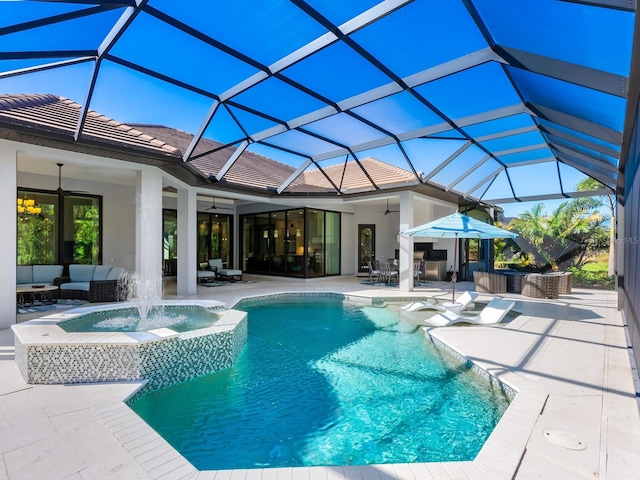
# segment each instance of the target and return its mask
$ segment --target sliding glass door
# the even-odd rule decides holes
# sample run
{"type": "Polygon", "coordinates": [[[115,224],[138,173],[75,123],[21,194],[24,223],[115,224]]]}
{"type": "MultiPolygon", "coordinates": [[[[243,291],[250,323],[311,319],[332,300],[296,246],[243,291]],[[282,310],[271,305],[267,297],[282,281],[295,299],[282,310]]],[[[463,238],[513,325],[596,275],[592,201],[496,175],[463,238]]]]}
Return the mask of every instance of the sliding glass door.
{"type": "Polygon", "coordinates": [[[242,270],[251,273],[305,278],[340,274],[340,232],[341,218],[339,213],[313,209],[302,208],[241,216],[242,227],[241,254],[243,261],[242,270]]]}

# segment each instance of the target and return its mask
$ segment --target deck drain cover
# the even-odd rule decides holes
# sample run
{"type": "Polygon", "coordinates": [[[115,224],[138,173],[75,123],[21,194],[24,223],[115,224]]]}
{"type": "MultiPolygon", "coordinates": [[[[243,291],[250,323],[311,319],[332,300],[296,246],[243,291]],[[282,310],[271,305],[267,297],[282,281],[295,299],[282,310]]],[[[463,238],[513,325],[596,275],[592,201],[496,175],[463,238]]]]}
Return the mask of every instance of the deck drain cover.
{"type": "Polygon", "coordinates": [[[543,431],[543,435],[551,442],[557,445],[568,449],[577,450],[582,450],[586,449],[586,443],[580,440],[579,438],[572,434],[561,430],[555,429],[547,429],[543,431]]]}

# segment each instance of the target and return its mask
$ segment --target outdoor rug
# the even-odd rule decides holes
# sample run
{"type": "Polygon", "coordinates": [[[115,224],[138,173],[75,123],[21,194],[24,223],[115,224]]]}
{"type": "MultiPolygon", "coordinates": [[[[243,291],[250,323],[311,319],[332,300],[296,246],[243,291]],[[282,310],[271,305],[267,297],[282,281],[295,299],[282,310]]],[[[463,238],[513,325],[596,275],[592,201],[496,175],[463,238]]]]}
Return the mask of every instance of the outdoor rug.
{"type": "Polygon", "coordinates": [[[66,299],[61,299],[55,304],[44,305],[17,307],[17,314],[36,313],[44,313],[61,309],[67,309],[81,306],[86,304],[87,302],[82,300],[66,299]]]}
{"type": "Polygon", "coordinates": [[[258,283],[254,281],[239,280],[233,281],[223,281],[217,280],[213,282],[208,282],[200,283],[199,286],[208,287],[216,287],[225,286],[233,284],[243,284],[258,283]]]}
{"type": "MultiPolygon", "coordinates": [[[[384,283],[386,282],[380,282],[373,280],[364,280],[360,282],[363,285],[382,287],[389,287],[396,288],[399,286],[398,282],[384,283]]],[[[425,287],[432,286],[431,282],[426,282],[414,282],[414,287],[425,287]]]]}

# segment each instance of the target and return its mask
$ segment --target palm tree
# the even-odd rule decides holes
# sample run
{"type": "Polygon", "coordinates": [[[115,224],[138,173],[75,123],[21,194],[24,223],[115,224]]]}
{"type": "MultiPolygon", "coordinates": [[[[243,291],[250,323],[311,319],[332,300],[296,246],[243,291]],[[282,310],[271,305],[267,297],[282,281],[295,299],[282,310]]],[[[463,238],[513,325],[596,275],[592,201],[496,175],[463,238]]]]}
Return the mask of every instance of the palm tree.
{"type": "Polygon", "coordinates": [[[543,265],[539,265],[542,269],[551,268],[556,269],[561,265],[581,266],[585,262],[593,248],[597,248],[603,244],[602,233],[602,223],[606,218],[599,212],[590,207],[582,198],[562,203],[551,215],[545,215],[543,203],[536,204],[530,211],[524,212],[509,224],[510,229],[518,231],[520,235],[516,241],[521,248],[528,253],[534,253],[538,262],[542,259],[543,265]]]}
{"type": "MultiPolygon", "coordinates": [[[[591,204],[593,209],[604,207],[608,207],[610,217],[609,240],[608,276],[615,275],[615,204],[613,195],[600,195],[602,196],[590,197],[584,197],[591,204]]],[[[587,177],[579,182],[576,187],[577,191],[591,191],[600,189],[604,189],[608,188],[598,181],[590,177],[587,177]]]]}

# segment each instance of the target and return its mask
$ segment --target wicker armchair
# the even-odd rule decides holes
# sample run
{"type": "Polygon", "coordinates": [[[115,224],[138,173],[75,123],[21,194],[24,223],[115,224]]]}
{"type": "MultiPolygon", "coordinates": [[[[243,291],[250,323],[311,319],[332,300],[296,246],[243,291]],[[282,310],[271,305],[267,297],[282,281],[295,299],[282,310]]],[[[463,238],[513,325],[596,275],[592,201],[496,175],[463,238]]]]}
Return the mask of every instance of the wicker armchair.
{"type": "Polygon", "coordinates": [[[481,271],[475,271],[473,274],[475,286],[475,291],[483,293],[507,293],[507,278],[505,275],[481,271]]]}
{"type": "Polygon", "coordinates": [[[553,276],[557,276],[559,279],[559,294],[572,294],[573,272],[554,272],[547,275],[553,276]]]}
{"type": "Polygon", "coordinates": [[[558,298],[559,292],[560,276],[556,275],[547,275],[532,273],[533,274],[526,275],[523,281],[522,291],[522,295],[534,298],[548,298],[553,299],[558,298]]]}

